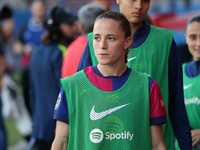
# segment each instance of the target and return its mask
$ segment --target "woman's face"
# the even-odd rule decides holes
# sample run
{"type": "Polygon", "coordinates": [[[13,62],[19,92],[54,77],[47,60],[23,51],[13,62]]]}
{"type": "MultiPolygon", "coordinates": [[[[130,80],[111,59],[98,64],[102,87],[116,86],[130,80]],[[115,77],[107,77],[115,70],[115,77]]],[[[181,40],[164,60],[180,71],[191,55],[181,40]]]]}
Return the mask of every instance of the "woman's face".
{"type": "Polygon", "coordinates": [[[33,3],[31,7],[31,11],[35,18],[40,20],[41,21],[42,21],[45,15],[46,9],[46,7],[44,3],[40,1],[37,1],[33,2],[33,3]]]}
{"type": "Polygon", "coordinates": [[[185,36],[187,45],[188,45],[188,48],[193,57],[194,60],[196,61],[200,61],[200,22],[194,22],[190,23],[187,27],[185,36]]]}
{"type": "Polygon", "coordinates": [[[147,13],[150,6],[150,0],[116,0],[116,1],[119,6],[121,14],[122,13],[126,16],[130,23],[137,24],[142,24],[142,21],[145,17],[147,13]]]}
{"type": "Polygon", "coordinates": [[[131,37],[127,38],[125,38],[125,34],[120,25],[118,22],[111,19],[99,19],[101,20],[97,20],[94,26],[93,35],[94,33],[93,45],[96,57],[100,65],[120,65],[125,63],[125,53],[127,48],[129,48],[132,41],[132,39],[131,37]],[[129,38],[129,42],[128,40],[129,38]]]}
{"type": "Polygon", "coordinates": [[[13,19],[11,17],[10,19],[6,19],[1,26],[2,28],[2,30],[4,38],[8,39],[13,35],[14,29],[15,24],[13,19]]]}
{"type": "Polygon", "coordinates": [[[66,38],[74,40],[75,38],[76,40],[77,34],[77,28],[76,23],[66,24],[68,23],[61,23],[63,24],[59,24],[61,25],[59,26],[61,31],[62,31],[63,34],[66,38]]]}

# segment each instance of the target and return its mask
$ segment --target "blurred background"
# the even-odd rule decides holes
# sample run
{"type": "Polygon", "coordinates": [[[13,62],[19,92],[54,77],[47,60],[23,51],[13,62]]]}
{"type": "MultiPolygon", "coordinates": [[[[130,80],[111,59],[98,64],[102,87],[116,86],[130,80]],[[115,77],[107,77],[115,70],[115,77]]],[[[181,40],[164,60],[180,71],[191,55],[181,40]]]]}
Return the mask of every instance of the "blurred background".
{"type": "MultiPolygon", "coordinates": [[[[176,42],[180,52],[183,63],[191,61],[191,56],[186,45],[184,34],[185,26],[188,19],[195,15],[200,14],[200,0],[151,0],[151,5],[148,14],[151,24],[160,27],[168,29],[174,31],[174,38],[176,42]]],[[[12,36],[17,36],[22,25],[24,21],[28,19],[31,15],[30,8],[31,0],[0,0],[0,6],[7,4],[8,6],[12,8],[13,12],[13,16],[15,24],[14,29],[14,35],[12,36]]],[[[7,131],[8,145],[8,150],[23,150],[27,143],[26,142],[21,134],[17,128],[14,120],[7,118],[5,118],[5,126],[7,131]]],[[[54,6],[64,6],[70,9],[72,12],[77,13],[80,7],[85,4],[90,2],[90,0],[46,0],[47,6],[47,11],[54,6]]],[[[111,2],[111,10],[119,11],[118,6],[114,0],[110,0],[111,2]]],[[[20,82],[20,78],[18,74],[16,74],[12,77],[17,84],[20,84],[20,82]]],[[[16,92],[21,93],[20,85],[16,92]]]]}
{"type": "MultiPolygon", "coordinates": [[[[174,37],[178,46],[181,50],[182,49],[181,53],[182,61],[184,62],[188,61],[188,57],[183,55],[186,55],[184,54],[190,55],[188,51],[185,43],[184,32],[184,28],[186,23],[190,17],[196,14],[200,13],[200,1],[198,0],[151,0],[151,5],[150,9],[148,13],[150,18],[153,25],[161,27],[172,30],[175,32],[174,37]]],[[[29,7],[31,0],[0,0],[0,2],[7,3],[14,9],[14,17],[16,21],[15,32],[16,33],[17,33],[22,22],[30,16],[29,7]]],[[[47,5],[47,9],[50,9],[51,7],[56,5],[61,6],[65,6],[75,13],[76,13],[81,6],[91,1],[89,0],[76,0],[78,1],[72,0],[46,0],[47,5]]],[[[118,11],[118,7],[116,4],[115,0],[111,0],[112,5],[111,6],[111,10],[113,10],[118,11]]]]}

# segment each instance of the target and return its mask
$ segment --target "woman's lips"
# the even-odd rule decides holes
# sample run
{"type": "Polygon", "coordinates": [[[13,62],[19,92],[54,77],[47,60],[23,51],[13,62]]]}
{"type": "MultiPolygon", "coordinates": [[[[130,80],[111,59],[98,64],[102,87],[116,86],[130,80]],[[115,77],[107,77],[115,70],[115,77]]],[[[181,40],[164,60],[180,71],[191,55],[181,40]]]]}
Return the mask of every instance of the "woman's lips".
{"type": "Polygon", "coordinates": [[[105,53],[100,53],[99,56],[103,58],[107,57],[109,55],[105,53]]]}
{"type": "Polygon", "coordinates": [[[139,17],[141,16],[141,13],[137,12],[133,12],[132,14],[134,15],[132,16],[139,17]]]}

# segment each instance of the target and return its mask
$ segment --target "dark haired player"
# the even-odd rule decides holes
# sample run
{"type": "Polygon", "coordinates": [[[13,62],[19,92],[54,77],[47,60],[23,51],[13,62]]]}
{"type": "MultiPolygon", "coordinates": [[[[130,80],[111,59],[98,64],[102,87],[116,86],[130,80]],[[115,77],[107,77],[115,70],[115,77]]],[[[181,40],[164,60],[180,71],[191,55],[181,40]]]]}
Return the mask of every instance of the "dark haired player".
{"type": "Polygon", "coordinates": [[[166,122],[166,111],[158,83],[146,75],[135,71],[126,66],[128,50],[132,42],[130,23],[123,14],[116,12],[108,12],[99,16],[95,22],[93,31],[94,33],[94,42],[93,42],[95,53],[99,62],[98,64],[92,67],[91,66],[73,75],[61,80],[62,87],[56,104],[54,117],[57,121],[56,130],[56,136],[52,146],[52,150],[73,149],[103,149],[110,150],[125,149],[136,150],[141,149],[166,150],[162,136],[162,124],[166,122]]]}

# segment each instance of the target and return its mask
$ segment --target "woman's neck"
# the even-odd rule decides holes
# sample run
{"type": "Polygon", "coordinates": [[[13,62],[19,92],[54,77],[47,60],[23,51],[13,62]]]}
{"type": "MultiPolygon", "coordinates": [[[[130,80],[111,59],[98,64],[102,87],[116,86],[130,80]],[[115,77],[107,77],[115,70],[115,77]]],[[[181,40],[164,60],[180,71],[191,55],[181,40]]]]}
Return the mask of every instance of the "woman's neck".
{"type": "Polygon", "coordinates": [[[143,24],[143,22],[141,22],[137,24],[133,23],[131,23],[131,28],[132,34],[131,35],[133,36],[138,28],[142,26],[143,24]]]}
{"type": "Polygon", "coordinates": [[[104,77],[109,76],[116,76],[120,77],[126,70],[127,68],[126,64],[122,65],[118,67],[119,66],[115,67],[107,65],[105,65],[97,64],[97,68],[99,71],[104,77]]]}

